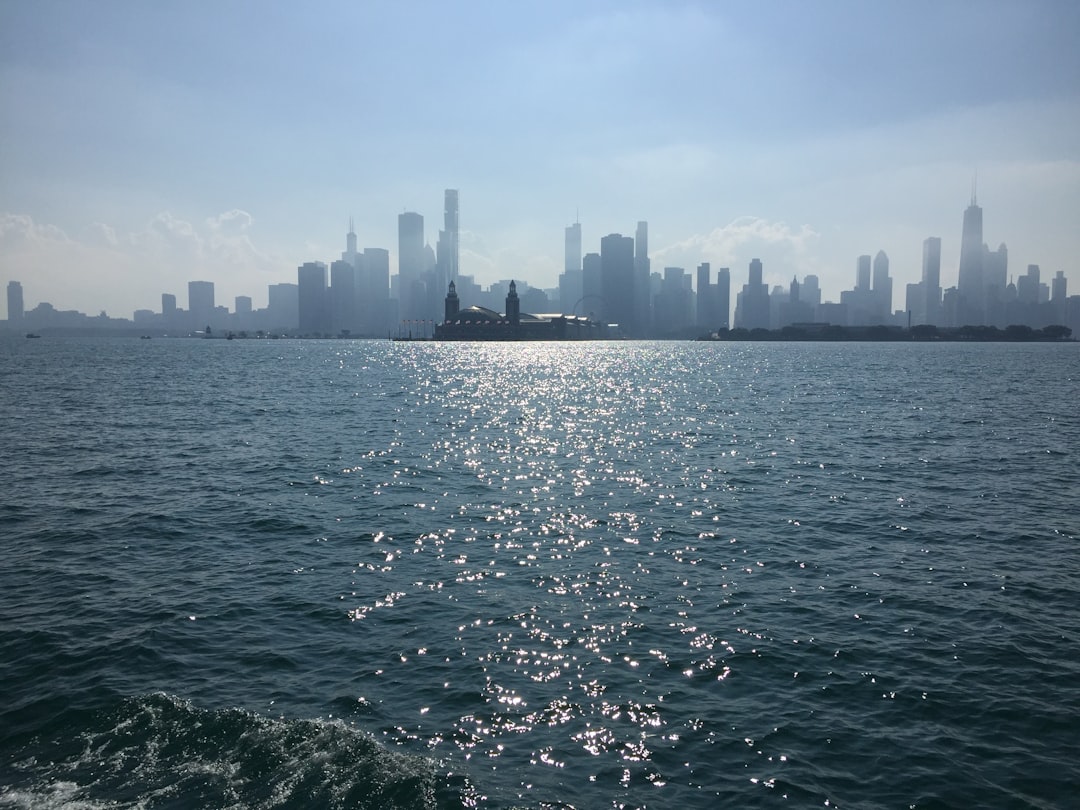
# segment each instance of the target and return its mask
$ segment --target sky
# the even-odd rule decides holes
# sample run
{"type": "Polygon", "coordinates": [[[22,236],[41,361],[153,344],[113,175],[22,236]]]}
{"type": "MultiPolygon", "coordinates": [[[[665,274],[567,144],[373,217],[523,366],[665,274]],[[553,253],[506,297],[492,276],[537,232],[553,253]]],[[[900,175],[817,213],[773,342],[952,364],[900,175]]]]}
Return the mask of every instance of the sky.
{"type": "Polygon", "coordinates": [[[902,309],[904,284],[920,280],[923,239],[942,237],[942,285],[956,284],[962,217],[976,179],[987,243],[1008,245],[1010,276],[1039,263],[1043,280],[1064,270],[1071,295],[1080,293],[1080,9],[1075,0],[658,2],[272,2],[268,0],[0,0],[0,285],[21,281],[28,310],[42,300],[62,308],[129,318],[135,309],[160,310],[161,292],[173,293],[184,308],[189,280],[213,280],[219,305],[246,294],[265,307],[268,283],[295,282],[299,263],[339,259],[352,216],[360,247],[386,247],[396,268],[398,212],[423,213],[426,239],[434,246],[442,220],[443,189],[460,193],[461,270],[483,284],[510,278],[554,288],[563,266],[564,227],[581,221],[584,252],[598,252],[601,237],[649,221],[651,267],[729,266],[736,289],[746,282],[749,259],[760,257],[770,286],[817,273],[826,301],[854,286],[857,256],[886,251],[894,280],[894,309],[902,309]]]}

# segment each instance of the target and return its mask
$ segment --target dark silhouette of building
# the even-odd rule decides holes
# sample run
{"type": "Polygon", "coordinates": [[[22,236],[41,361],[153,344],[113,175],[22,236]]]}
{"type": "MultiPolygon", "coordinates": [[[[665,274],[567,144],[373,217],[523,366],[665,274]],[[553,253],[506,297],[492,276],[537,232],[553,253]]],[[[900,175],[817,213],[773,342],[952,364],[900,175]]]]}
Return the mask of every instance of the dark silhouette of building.
{"type": "Polygon", "coordinates": [[[522,312],[515,281],[510,281],[505,301],[505,313],[501,314],[485,307],[475,306],[461,309],[455,283],[451,281],[444,302],[444,321],[433,328],[435,340],[454,341],[592,340],[603,338],[606,331],[602,324],[585,317],[561,314],[533,314],[522,312]]]}

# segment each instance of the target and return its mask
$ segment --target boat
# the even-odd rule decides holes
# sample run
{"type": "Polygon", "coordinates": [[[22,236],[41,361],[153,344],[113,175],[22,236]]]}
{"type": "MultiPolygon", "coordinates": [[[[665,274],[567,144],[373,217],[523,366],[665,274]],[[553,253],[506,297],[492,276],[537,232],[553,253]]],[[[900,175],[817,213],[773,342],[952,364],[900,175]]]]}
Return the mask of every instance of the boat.
{"type": "Polygon", "coordinates": [[[26,333],[25,337],[29,339],[34,339],[42,337],[38,334],[31,332],[27,332],[29,333],[26,333]]]}

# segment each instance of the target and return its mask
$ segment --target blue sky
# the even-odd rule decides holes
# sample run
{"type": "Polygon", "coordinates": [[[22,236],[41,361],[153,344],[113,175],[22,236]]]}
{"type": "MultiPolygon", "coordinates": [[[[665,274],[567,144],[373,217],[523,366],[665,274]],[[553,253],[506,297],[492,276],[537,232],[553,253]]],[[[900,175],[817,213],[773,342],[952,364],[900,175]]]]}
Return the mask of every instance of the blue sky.
{"type": "Polygon", "coordinates": [[[265,306],[267,284],[293,280],[299,262],[337,258],[351,214],[362,246],[387,247],[396,261],[396,214],[419,210],[433,244],[441,221],[443,188],[461,190],[462,270],[484,283],[511,277],[554,287],[562,265],[563,229],[579,212],[587,252],[608,232],[632,233],[638,219],[649,220],[653,267],[731,266],[734,285],[745,283],[748,260],[760,256],[771,285],[816,272],[828,300],[854,284],[856,256],[886,250],[894,278],[894,309],[903,307],[903,284],[919,280],[922,239],[943,237],[943,284],[955,284],[961,221],[976,171],[988,243],[1009,245],[1011,275],[1037,262],[1045,278],[1063,269],[1073,295],[1080,290],[1080,4],[1073,2],[623,2],[308,3],[0,0],[0,284],[20,279],[28,301],[128,317],[135,308],[159,309],[161,292],[174,292],[183,307],[189,279],[215,280],[219,304],[246,293],[265,306]]]}

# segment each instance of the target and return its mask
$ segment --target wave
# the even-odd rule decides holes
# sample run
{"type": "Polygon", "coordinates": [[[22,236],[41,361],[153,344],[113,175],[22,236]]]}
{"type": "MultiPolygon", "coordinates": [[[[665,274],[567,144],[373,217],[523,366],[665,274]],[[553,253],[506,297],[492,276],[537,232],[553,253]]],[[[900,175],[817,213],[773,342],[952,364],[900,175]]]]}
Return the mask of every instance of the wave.
{"type": "Polygon", "coordinates": [[[326,807],[416,810],[476,807],[477,797],[466,777],[447,770],[431,758],[388,751],[371,736],[340,721],[272,718],[239,709],[212,710],[197,708],[185,700],[162,693],[124,699],[113,707],[76,720],[61,739],[35,740],[16,752],[5,752],[8,763],[0,773],[0,808],[168,808],[191,807],[250,808],[326,807]]]}

